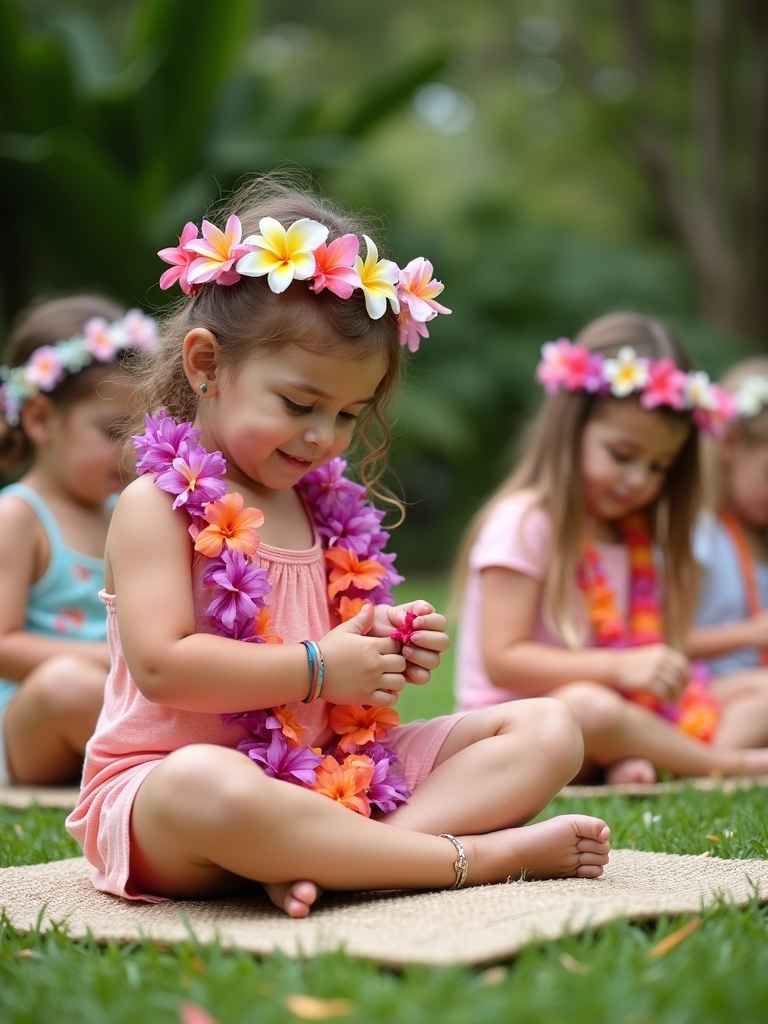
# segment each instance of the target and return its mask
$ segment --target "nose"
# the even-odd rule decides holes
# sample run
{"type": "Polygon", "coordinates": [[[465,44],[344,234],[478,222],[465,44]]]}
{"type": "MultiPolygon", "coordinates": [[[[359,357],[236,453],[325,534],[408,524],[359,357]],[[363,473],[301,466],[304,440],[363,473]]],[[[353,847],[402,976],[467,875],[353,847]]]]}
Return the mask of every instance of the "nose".
{"type": "Polygon", "coordinates": [[[304,433],[304,438],[307,443],[323,449],[328,449],[332,447],[335,441],[336,432],[334,424],[324,418],[308,426],[304,433]]]}

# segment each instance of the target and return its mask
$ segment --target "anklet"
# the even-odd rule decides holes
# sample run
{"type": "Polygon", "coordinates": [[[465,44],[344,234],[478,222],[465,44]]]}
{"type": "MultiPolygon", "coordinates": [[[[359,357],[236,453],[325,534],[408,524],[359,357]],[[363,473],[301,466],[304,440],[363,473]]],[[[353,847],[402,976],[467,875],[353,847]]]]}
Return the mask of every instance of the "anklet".
{"type": "Polygon", "coordinates": [[[462,843],[454,836],[450,834],[440,834],[439,837],[448,839],[455,847],[458,853],[458,858],[454,864],[454,869],[456,873],[456,880],[452,888],[457,889],[461,888],[464,884],[466,879],[468,868],[468,864],[465,852],[462,843]]]}

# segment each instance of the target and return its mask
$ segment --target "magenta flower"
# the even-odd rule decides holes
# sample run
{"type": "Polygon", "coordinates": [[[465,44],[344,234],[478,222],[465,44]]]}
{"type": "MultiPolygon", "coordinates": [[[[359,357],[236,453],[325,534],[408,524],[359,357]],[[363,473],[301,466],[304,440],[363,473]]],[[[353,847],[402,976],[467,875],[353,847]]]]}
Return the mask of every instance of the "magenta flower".
{"type": "Polygon", "coordinates": [[[723,437],[729,425],[738,415],[736,397],[713,383],[709,390],[710,408],[696,406],[693,411],[693,420],[702,432],[714,438],[718,439],[723,437]]]}
{"type": "Polygon", "coordinates": [[[308,747],[291,747],[280,730],[273,730],[268,746],[264,741],[255,741],[249,738],[240,741],[237,749],[244,753],[260,766],[268,776],[297,785],[310,786],[315,782],[317,769],[323,760],[323,756],[315,753],[308,747]]]}
{"type": "Polygon", "coordinates": [[[682,409],[685,404],[685,392],[686,374],[677,367],[671,358],[665,357],[657,361],[649,362],[647,383],[640,399],[640,403],[644,408],[651,409],[661,405],[665,405],[678,410],[682,409]]]}
{"type": "Polygon", "coordinates": [[[163,408],[155,419],[149,415],[145,416],[146,429],[144,435],[134,435],[131,440],[137,453],[140,457],[135,468],[139,474],[150,472],[155,473],[170,467],[174,459],[185,453],[190,445],[196,443],[202,432],[194,428],[190,422],[177,424],[163,408]]]}
{"type": "Polygon", "coordinates": [[[273,729],[280,729],[280,724],[273,714],[271,708],[266,708],[244,712],[222,714],[221,718],[224,725],[228,726],[239,725],[247,731],[252,738],[257,738],[268,742],[273,729]],[[275,725],[267,724],[271,722],[275,725]]]}
{"type": "Polygon", "coordinates": [[[168,290],[177,280],[183,292],[188,295],[192,295],[199,291],[200,285],[194,285],[189,282],[188,277],[189,267],[196,258],[195,254],[186,248],[187,244],[198,237],[198,227],[192,222],[188,222],[181,233],[178,246],[165,248],[158,251],[158,256],[165,262],[172,265],[171,269],[164,272],[161,277],[159,283],[161,289],[168,290]]]}
{"type": "Polygon", "coordinates": [[[215,281],[221,285],[231,285],[240,280],[240,274],[234,269],[234,265],[240,258],[253,251],[253,246],[241,244],[242,230],[238,216],[231,215],[223,232],[208,220],[202,220],[202,240],[194,238],[186,243],[184,247],[189,253],[198,254],[188,268],[187,273],[188,280],[193,286],[215,281]]]}
{"type": "Polygon", "coordinates": [[[313,250],[315,261],[315,270],[310,280],[309,288],[318,293],[326,288],[341,298],[347,300],[355,289],[361,287],[360,277],[355,267],[355,259],[359,253],[359,240],[355,234],[346,234],[336,239],[327,245],[323,242],[313,250]]]}
{"type": "Polygon", "coordinates": [[[236,630],[242,632],[249,620],[253,621],[257,612],[264,604],[260,599],[272,591],[263,568],[252,565],[245,554],[226,547],[204,575],[204,583],[217,587],[216,592],[207,609],[206,613],[216,625],[220,625],[230,637],[236,630]]]}
{"type": "Polygon", "coordinates": [[[571,347],[571,343],[568,339],[562,338],[556,341],[544,344],[542,348],[542,358],[536,369],[536,379],[541,383],[548,394],[558,391],[564,384],[568,370],[571,347]]]}
{"type": "Polygon", "coordinates": [[[205,504],[223,496],[227,490],[223,475],[226,470],[226,463],[219,452],[208,453],[201,445],[187,445],[187,450],[173,460],[170,467],[156,474],[155,481],[160,488],[176,495],[173,505],[173,509],[184,506],[191,515],[201,516],[205,504]]]}

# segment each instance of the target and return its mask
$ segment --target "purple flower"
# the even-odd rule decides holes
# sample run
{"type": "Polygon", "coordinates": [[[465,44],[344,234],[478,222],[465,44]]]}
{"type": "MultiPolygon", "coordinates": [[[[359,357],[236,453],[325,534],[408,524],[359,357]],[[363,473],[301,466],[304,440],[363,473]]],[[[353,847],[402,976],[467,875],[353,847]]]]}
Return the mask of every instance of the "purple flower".
{"type": "Polygon", "coordinates": [[[280,726],[276,719],[271,714],[271,708],[242,712],[221,714],[223,724],[227,726],[239,725],[247,731],[252,738],[268,740],[271,734],[270,730],[280,726]],[[269,719],[275,722],[277,726],[270,726],[266,724],[269,719]]]}
{"type": "Polygon", "coordinates": [[[386,813],[394,810],[397,804],[408,800],[410,792],[406,782],[395,770],[396,764],[396,755],[382,744],[372,744],[360,749],[359,753],[367,755],[375,764],[374,775],[367,793],[370,803],[386,813]]]}
{"type": "Polygon", "coordinates": [[[342,495],[333,502],[333,512],[331,516],[316,522],[319,534],[326,539],[328,546],[335,544],[351,549],[361,558],[371,558],[376,556],[386,543],[390,535],[379,528],[385,512],[383,512],[354,496],[342,495]]]}
{"type": "Polygon", "coordinates": [[[170,467],[155,475],[155,482],[162,489],[176,495],[173,505],[173,509],[184,506],[191,515],[201,515],[205,504],[223,496],[226,492],[226,484],[223,478],[227,464],[219,452],[208,453],[202,446],[194,444],[187,447],[187,451],[181,456],[174,458],[170,467]]]}
{"type": "Polygon", "coordinates": [[[308,747],[291,748],[280,730],[273,730],[269,744],[246,738],[239,743],[237,749],[244,753],[261,766],[268,776],[298,785],[311,786],[315,781],[317,767],[323,762],[323,756],[315,753],[308,747]]]}
{"type": "Polygon", "coordinates": [[[167,412],[163,408],[157,417],[145,416],[146,429],[144,435],[135,435],[131,439],[139,457],[136,468],[139,474],[150,472],[155,473],[171,466],[174,459],[187,450],[181,446],[196,443],[202,432],[193,428],[190,422],[178,424],[168,416],[167,412]]]}
{"type": "Polygon", "coordinates": [[[601,388],[604,382],[603,377],[603,357],[599,354],[590,354],[584,381],[584,387],[586,391],[593,393],[598,392],[601,388]]]}
{"type": "Polygon", "coordinates": [[[305,499],[312,508],[316,521],[329,519],[333,514],[334,507],[340,496],[345,495],[364,499],[366,494],[364,487],[344,477],[344,472],[347,467],[347,461],[341,458],[336,458],[320,468],[305,475],[299,483],[299,488],[305,499]]]}
{"type": "Polygon", "coordinates": [[[251,565],[243,552],[224,548],[220,557],[215,560],[204,576],[204,583],[216,586],[216,592],[207,609],[206,613],[217,626],[221,625],[230,637],[236,631],[242,632],[246,620],[253,619],[263,602],[259,600],[272,591],[263,568],[251,565]]]}

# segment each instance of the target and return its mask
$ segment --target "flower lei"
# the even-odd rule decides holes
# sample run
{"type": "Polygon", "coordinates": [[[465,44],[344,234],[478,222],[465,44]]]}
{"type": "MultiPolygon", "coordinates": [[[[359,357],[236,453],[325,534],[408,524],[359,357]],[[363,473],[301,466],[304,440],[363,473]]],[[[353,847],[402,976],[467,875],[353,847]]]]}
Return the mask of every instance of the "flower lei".
{"type": "Polygon", "coordinates": [[[432,263],[420,256],[401,269],[391,260],[379,259],[377,246],[367,235],[363,235],[366,245],[366,260],[359,255],[360,242],[356,234],[345,234],[328,243],[329,228],[315,221],[303,217],[286,227],[272,217],[264,217],[259,222],[259,233],[242,238],[242,227],[238,216],[231,215],[223,231],[207,220],[202,220],[202,238],[198,238],[198,226],[191,221],[186,224],[179,238],[178,246],[163,248],[157,255],[172,267],[163,273],[159,282],[161,289],[167,289],[177,282],[185,294],[194,295],[208,282],[226,286],[235,284],[243,277],[266,277],[270,290],[279,295],[294,281],[307,281],[310,289],[317,293],[326,288],[342,299],[347,300],[357,288],[363,290],[367,314],[374,320],[383,316],[389,304],[398,317],[400,343],[415,353],[422,338],[429,337],[426,324],[440,313],[449,315],[452,311],[435,300],[445,286],[432,278],[432,263]]]}
{"type": "MultiPolygon", "coordinates": [[[[219,452],[209,452],[197,443],[201,433],[189,423],[176,423],[163,409],[157,417],[146,416],[146,433],[131,438],[138,454],[137,473],[151,473],[158,487],[175,495],[173,509],[187,512],[195,549],[211,561],[202,579],[214,591],[206,613],[217,635],[254,643],[283,643],[273,628],[265,598],[272,589],[264,570],[250,561],[259,544],[258,531],[264,520],[260,510],[244,507],[240,493],[227,493],[224,477],[227,464],[219,452]]],[[[272,777],[312,789],[367,817],[374,806],[387,813],[410,796],[405,780],[396,773],[396,755],[382,742],[391,728],[400,723],[395,709],[350,705],[334,705],[328,718],[337,740],[327,752],[304,745],[305,730],[288,708],[283,706],[221,716],[226,724],[240,724],[248,733],[236,746],[272,777]]],[[[355,616],[366,601],[376,604],[394,604],[391,587],[403,580],[393,569],[395,555],[382,552],[390,534],[380,528],[384,513],[367,503],[365,488],[343,477],[347,462],[339,458],[303,477],[298,489],[311,511],[317,529],[324,542],[330,607],[341,622],[355,616]]],[[[393,638],[408,643],[415,617],[411,612],[393,638]]]]}
{"type": "Polygon", "coordinates": [[[118,354],[130,348],[145,351],[153,349],[156,342],[155,321],[138,309],[130,309],[123,319],[110,323],[102,317],[93,317],[85,323],[82,334],[37,348],[23,365],[11,367],[0,365],[0,379],[4,382],[0,388],[0,398],[7,423],[18,426],[21,408],[28,400],[40,392],[52,392],[67,374],[78,373],[95,361],[106,363],[114,361],[118,354]]]}
{"type": "MultiPolygon", "coordinates": [[[[642,515],[637,513],[626,517],[620,524],[622,539],[628,550],[630,571],[629,608],[628,624],[620,615],[613,590],[609,585],[594,543],[588,538],[584,541],[582,559],[578,573],[578,584],[587,601],[588,615],[597,647],[625,648],[664,642],[659,585],[654,559],[652,538],[642,515]]],[[[706,742],[711,741],[719,721],[720,707],[708,688],[710,676],[702,662],[693,664],[693,674],[679,701],[674,704],[662,701],[650,693],[626,693],[626,697],[647,707],[676,725],[679,730],[706,742]]]]}
{"type": "Polygon", "coordinates": [[[640,405],[650,410],[662,405],[678,410],[691,409],[694,421],[701,431],[712,436],[721,436],[736,413],[734,397],[711,381],[704,371],[682,372],[669,357],[655,360],[639,357],[634,348],[627,346],[622,348],[614,359],[563,339],[543,345],[541,359],[536,370],[536,378],[548,394],[582,391],[621,398],[640,393],[640,405]]]}

